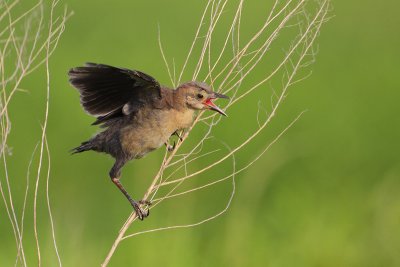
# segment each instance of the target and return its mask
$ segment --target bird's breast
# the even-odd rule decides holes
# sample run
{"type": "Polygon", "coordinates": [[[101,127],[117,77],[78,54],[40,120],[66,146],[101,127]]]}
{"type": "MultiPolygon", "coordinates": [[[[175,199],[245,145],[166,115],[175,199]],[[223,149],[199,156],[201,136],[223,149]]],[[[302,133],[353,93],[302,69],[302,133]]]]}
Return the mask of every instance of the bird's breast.
{"type": "Polygon", "coordinates": [[[133,118],[131,122],[122,129],[120,137],[122,146],[125,153],[129,155],[132,158],[138,158],[142,157],[151,151],[160,147],[167,142],[171,135],[177,130],[189,127],[192,123],[194,114],[193,110],[180,111],[173,109],[153,109],[151,110],[142,110],[133,118]]]}

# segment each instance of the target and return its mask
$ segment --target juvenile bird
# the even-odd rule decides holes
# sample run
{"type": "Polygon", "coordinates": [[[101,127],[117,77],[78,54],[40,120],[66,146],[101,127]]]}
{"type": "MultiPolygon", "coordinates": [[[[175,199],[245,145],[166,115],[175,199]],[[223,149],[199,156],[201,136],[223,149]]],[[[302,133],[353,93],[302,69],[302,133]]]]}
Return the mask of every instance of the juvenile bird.
{"type": "Polygon", "coordinates": [[[226,116],[223,111],[211,101],[217,98],[229,98],[224,95],[212,91],[208,85],[204,83],[193,81],[182,84],[175,89],[171,89],[160,85],[154,78],[142,72],[100,64],[87,63],[82,67],[71,68],[68,74],[70,83],[79,91],[81,104],[86,112],[97,118],[93,125],[101,125],[104,130],[72,150],[73,154],[91,150],[107,153],[115,158],[115,163],[109,173],[111,180],[127,198],[133,207],[139,219],[142,220],[149,215],[141,208],[140,204],[151,204],[146,201],[136,201],[132,199],[120,182],[121,169],[129,160],[138,159],[165,144],[171,149],[168,143],[169,138],[180,130],[187,128],[192,124],[195,111],[209,109],[226,116]]]}

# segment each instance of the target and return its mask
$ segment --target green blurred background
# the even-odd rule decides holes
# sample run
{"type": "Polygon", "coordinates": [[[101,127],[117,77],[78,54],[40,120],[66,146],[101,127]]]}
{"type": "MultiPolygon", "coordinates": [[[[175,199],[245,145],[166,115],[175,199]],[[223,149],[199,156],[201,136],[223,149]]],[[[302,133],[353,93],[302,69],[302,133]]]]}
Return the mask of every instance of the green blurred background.
{"type": "MultiPolygon", "coordinates": [[[[222,216],[200,227],[146,234],[122,241],[109,266],[361,266],[400,266],[400,168],[399,81],[400,3],[396,1],[356,1],[333,1],[333,17],[323,28],[317,42],[319,49],[312,76],[292,89],[272,125],[238,159],[238,164],[243,164],[254,157],[269,140],[303,110],[308,110],[297,123],[251,168],[237,176],[237,191],[230,209],[222,216]]],[[[80,109],[77,92],[69,86],[66,73],[69,68],[90,61],[142,70],[154,76],[164,84],[170,84],[157,44],[158,23],[161,28],[162,39],[169,58],[182,59],[188,49],[205,1],[92,1],[64,0],[75,14],[68,22],[58,48],[50,62],[52,86],[48,135],[51,152],[51,197],[58,244],[64,266],[98,266],[104,258],[124,221],[130,212],[130,207],[109,181],[108,171],[114,161],[106,156],[92,153],[70,156],[67,151],[95,133],[97,129],[88,125],[94,120],[80,109]]],[[[39,90],[45,83],[43,72],[37,71],[22,85],[31,93],[18,93],[11,104],[13,127],[9,142],[14,152],[9,158],[9,170],[12,176],[24,181],[29,158],[40,136],[40,123],[43,117],[44,90],[39,90]]],[[[133,224],[131,231],[178,224],[192,223],[211,214],[207,207],[223,208],[229,196],[230,188],[227,182],[219,198],[212,197],[212,188],[203,193],[160,205],[145,222],[133,224]]],[[[124,184],[135,196],[142,195],[164,154],[159,151],[124,168],[124,184]]],[[[232,111],[218,130],[215,135],[232,145],[243,139],[242,129],[254,126],[255,117],[246,117],[245,109],[257,104],[257,95],[232,111]]],[[[0,208],[1,216],[0,266],[12,266],[14,261],[15,244],[3,204],[0,208]]],[[[47,214],[44,206],[39,219],[43,224],[41,231],[41,247],[45,266],[55,266],[47,214]]],[[[246,11],[254,14],[253,21],[242,21],[244,30],[257,24],[255,20],[266,12],[256,3],[250,3],[246,11]]],[[[17,207],[21,207],[25,184],[12,180],[17,207]]],[[[35,258],[34,246],[26,246],[28,258],[35,258]]],[[[27,240],[31,239],[32,229],[27,221],[27,240]]],[[[254,73],[255,80],[263,73],[254,73]]]]}

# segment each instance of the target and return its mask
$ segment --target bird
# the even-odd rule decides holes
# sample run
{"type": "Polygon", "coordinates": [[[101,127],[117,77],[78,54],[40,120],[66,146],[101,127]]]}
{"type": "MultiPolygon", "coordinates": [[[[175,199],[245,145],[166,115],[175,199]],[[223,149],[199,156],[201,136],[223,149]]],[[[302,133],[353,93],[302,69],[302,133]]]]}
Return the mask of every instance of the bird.
{"type": "Polygon", "coordinates": [[[116,160],[109,173],[111,180],[125,196],[132,206],[138,218],[142,220],[149,215],[149,209],[145,210],[142,206],[152,204],[146,200],[135,201],[126,190],[120,182],[122,167],[131,160],[141,158],[150,152],[166,145],[168,150],[173,150],[174,146],[169,145],[169,138],[173,135],[181,136],[177,133],[190,127],[193,122],[196,111],[207,110],[212,110],[226,116],[225,112],[212,102],[217,98],[229,99],[229,97],[214,91],[205,82],[192,81],[186,82],[173,89],[161,85],[157,80],[141,71],[94,63],[86,63],[82,66],[71,68],[68,73],[70,84],[79,91],[81,105],[86,112],[97,118],[91,125],[99,125],[103,130],[71,150],[72,155],[90,150],[108,154],[116,160]]]}

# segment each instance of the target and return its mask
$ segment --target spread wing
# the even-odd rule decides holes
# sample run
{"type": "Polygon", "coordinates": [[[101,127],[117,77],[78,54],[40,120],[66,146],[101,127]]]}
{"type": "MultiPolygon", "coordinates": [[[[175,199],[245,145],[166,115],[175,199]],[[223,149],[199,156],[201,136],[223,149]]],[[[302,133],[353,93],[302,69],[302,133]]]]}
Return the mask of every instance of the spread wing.
{"type": "Polygon", "coordinates": [[[79,91],[81,103],[85,111],[92,115],[98,117],[94,124],[99,124],[118,117],[130,114],[144,105],[149,104],[161,98],[160,84],[152,77],[140,71],[114,67],[107,65],[91,63],[86,63],[85,66],[73,68],[68,72],[70,83],[79,91]]]}

